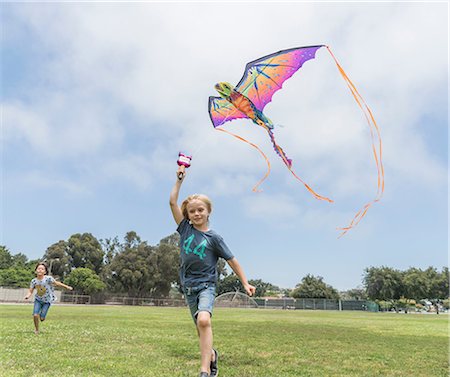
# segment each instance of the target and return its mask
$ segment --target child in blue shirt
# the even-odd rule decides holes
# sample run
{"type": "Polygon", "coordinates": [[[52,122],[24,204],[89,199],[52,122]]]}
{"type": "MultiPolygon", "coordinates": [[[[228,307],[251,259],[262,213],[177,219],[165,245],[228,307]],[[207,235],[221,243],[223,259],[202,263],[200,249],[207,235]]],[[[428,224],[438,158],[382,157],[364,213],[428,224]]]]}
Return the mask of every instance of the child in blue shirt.
{"type": "Polygon", "coordinates": [[[217,273],[217,264],[219,257],[224,258],[241,281],[247,294],[251,296],[255,293],[255,287],[249,284],[240,265],[227,246],[220,235],[209,228],[209,216],[212,210],[212,204],[207,196],[200,194],[191,195],[182,202],[181,207],[177,204],[180,188],[185,176],[184,166],[180,166],[177,172],[177,180],[170,194],[170,205],[173,217],[178,226],[177,230],[180,235],[180,278],[182,289],[196,326],[199,338],[201,357],[201,368],[200,377],[214,377],[218,375],[218,369],[217,365],[218,353],[213,347],[213,336],[211,324],[211,319],[216,291],[217,273]]]}
{"type": "Polygon", "coordinates": [[[30,284],[30,288],[28,294],[24,297],[27,301],[31,296],[36,287],[36,292],[33,313],[33,317],[35,328],[35,334],[39,334],[39,320],[44,321],[45,319],[51,304],[57,299],[54,292],[54,286],[59,286],[69,290],[73,289],[72,287],[56,281],[52,276],[48,276],[48,270],[45,263],[38,263],[35,269],[37,277],[33,279],[30,284]]]}

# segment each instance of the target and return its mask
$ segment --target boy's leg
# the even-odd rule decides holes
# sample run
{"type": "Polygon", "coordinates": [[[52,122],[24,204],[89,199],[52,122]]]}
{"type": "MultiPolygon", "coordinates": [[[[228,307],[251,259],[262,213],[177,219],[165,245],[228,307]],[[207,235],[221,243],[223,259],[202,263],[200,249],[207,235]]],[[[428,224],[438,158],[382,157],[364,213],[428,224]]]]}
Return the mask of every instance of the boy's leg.
{"type": "Polygon", "coordinates": [[[196,321],[200,344],[201,358],[201,371],[206,371],[210,373],[211,357],[213,338],[211,319],[214,304],[215,294],[215,286],[211,285],[199,293],[198,300],[198,310],[196,314],[196,321]]]}
{"type": "Polygon", "coordinates": [[[39,332],[39,316],[37,315],[33,315],[33,317],[35,328],[35,334],[38,334],[39,332]]]}
{"type": "Polygon", "coordinates": [[[200,311],[197,316],[197,327],[199,335],[199,339],[201,356],[201,371],[210,372],[211,354],[212,347],[213,341],[213,336],[211,324],[211,314],[206,311],[200,311]]]}
{"type": "Polygon", "coordinates": [[[40,301],[36,300],[35,300],[34,304],[33,313],[33,318],[35,329],[35,334],[38,334],[39,332],[39,316],[41,309],[41,305],[40,301]]]}
{"type": "Polygon", "coordinates": [[[47,314],[50,307],[50,303],[44,303],[43,302],[42,307],[40,314],[40,320],[43,321],[45,320],[47,314]]]}

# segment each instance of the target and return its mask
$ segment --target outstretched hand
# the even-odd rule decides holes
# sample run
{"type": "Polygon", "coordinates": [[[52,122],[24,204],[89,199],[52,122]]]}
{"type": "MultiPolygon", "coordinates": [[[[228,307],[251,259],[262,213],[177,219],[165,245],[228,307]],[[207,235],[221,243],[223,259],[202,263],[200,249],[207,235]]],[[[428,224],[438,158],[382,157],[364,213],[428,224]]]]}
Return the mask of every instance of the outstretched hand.
{"type": "Polygon", "coordinates": [[[244,286],[244,288],[246,292],[249,296],[253,296],[255,294],[256,290],[256,288],[252,285],[248,284],[244,286]]]}

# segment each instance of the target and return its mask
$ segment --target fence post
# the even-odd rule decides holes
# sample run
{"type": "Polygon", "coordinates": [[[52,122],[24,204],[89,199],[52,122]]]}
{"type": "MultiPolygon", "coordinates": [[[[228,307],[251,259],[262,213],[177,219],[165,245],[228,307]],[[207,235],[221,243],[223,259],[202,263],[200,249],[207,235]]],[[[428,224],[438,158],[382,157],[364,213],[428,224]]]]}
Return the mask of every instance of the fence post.
{"type": "Polygon", "coordinates": [[[339,311],[342,311],[342,303],[340,298],[339,301],[339,311]]]}

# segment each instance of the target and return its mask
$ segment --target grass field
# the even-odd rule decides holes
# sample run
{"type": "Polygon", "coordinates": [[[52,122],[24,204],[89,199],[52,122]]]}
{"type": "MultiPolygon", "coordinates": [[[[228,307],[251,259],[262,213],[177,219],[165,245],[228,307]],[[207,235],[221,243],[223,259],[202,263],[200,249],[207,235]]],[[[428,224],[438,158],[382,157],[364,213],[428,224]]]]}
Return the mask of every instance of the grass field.
{"type": "MultiPolygon", "coordinates": [[[[216,308],[213,319],[215,343],[220,355],[220,377],[331,376],[448,376],[448,362],[449,340],[447,315],[425,315],[357,312],[264,310],[260,309],[228,309],[216,308]]],[[[194,377],[198,376],[199,358],[198,344],[195,329],[186,308],[125,307],[105,306],[71,306],[53,305],[39,335],[33,334],[32,305],[0,305],[0,333],[1,337],[0,376],[129,376],[194,377]]]]}

